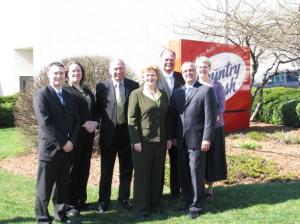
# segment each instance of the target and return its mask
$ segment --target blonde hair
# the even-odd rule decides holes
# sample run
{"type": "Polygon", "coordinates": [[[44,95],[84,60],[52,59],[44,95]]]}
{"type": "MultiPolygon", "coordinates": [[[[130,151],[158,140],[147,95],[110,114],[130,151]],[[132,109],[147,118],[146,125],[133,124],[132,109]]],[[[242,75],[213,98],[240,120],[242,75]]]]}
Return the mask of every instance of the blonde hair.
{"type": "Polygon", "coordinates": [[[209,59],[207,57],[203,56],[198,56],[197,58],[196,56],[195,65],[197,68],[198,64],[203,63],[207,65],[208,65],[209,69],[211,68],[211,63],[209,59]]]}
{"type": "Polygon", "coordinates": [[[158,77],[158,81],[159,79],[159,67],[155,65],[149,65],[147,66],[146,66],[142,69],[140,73],[140,74],[142,78],[145,74],[146,73],[150,71],[154,71],[155,72],[157,77],[158,77]]]}

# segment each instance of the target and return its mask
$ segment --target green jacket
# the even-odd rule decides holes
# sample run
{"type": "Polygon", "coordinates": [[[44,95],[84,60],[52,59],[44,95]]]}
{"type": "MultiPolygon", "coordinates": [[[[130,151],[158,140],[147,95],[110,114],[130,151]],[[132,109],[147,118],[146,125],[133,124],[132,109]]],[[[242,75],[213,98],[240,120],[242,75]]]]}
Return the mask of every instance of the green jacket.
{"type": "Polygon", "coordinates": [[[160,90],[162,94],[160,98],[158,103],[143,94],[143,87],[135,90],[131,93],[129,100],[128,113],[128,125],[131,142],[133,144],[145,142],[166,142],[167,140],[171,140],[170,125],[171,127],[170,119],[168,98],[165,92],[160,90]]]}

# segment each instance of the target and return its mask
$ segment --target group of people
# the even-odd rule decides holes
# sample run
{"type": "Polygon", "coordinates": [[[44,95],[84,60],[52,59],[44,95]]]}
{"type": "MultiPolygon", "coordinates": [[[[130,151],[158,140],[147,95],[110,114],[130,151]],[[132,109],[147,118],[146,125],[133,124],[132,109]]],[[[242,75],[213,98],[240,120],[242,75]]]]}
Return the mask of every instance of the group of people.
{"type": "Polygon", "coordinates": [[[176,55],[172,49],[164,49],[160,56],[161,66],[150,65],[143,68],[140,74],[142,85],[125,77],[126,69],[123,59],[113,59],[109,67],[110,79],[97,83],[95,96],[84,83],[86,77],[84,67],[79,63],[73,60],[66,65],[56,62],[50,64],[47,73],[49,84],[34,95],[33,104],[39,127],[39,162],[36,191],[36,218],[38,223],[52,223],[53,219],[48,212],[48,206],[51,196],[54,206],[54,220],[61,222],[68,222],[82,210],[88,209],[87,198],[87,185],[96,128],[100,133],[99,140],[101,164],[101,174],[99,188],[98,211],[104,213],[110,209],[112,181],[114,166],[117,154],[119,163],[119,182],[118,201],[125,210],[134,210],[138,216],[147,217],[152,213],[161,213],[161,200],[164,183],[166,154],[168,150],[170,165],[170,188],[172,198],[182,198],[184,202],[182,209],[187,209],[189,218],[196,218],[203,212],[205,200],[213,200],[213,182],[227,178],[223,115],[225,103],[224,89],[218,81],[209,78],[210,62],[207,57],[197,57],[195,63],[190,61],[184,62],[181,67],[182,74],[174,71],[176,55]],[[134,175],[132,205],[129,199],[133,171],[134,175]],[[205,183],[209,184],[206,192],[205,183]]]}

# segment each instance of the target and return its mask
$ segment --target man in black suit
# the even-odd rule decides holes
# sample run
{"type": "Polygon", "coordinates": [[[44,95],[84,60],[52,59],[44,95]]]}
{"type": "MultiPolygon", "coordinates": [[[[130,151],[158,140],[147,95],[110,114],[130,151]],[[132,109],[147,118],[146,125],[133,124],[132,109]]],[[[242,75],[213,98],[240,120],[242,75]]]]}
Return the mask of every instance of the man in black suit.
{"type": "MultiPolygon", "coordinates": [[[[167,93],[168,98],[170,99],[175,89],[176,89],[184,85],[184,80],[181,73],[174,71],[176,56],[174,51],[170,49],[165,49],[161,52],[160,59],[160,77],[157,83],[157,87],[163,90],[167,93]]],[[[179,198],[180,194],[180,188],[178,172],[177,155],[177,147],[173,145],[171,149],[168,150],[169,157],[170,163],[170,186],[171,196],[174,198],[179,198]]],[[[162,184],[162,192],[163,190],[163,182],[162,184]]]]}
{"type": "Polygon", "coordinates": [[[199,216],[203,210],[205,198],[205,185],[204,181],[205,171],[205,152],[209,150],[211,141],[213,140],[216,118],[216,99],[212,88],[201,84],[196,79],[196,72],[194,63],[190,62],[185,62],[182,66],[182,74],[185,81],[185,85],[175,91],[172,97],[171,102],[172,119],[174,125],[173,129],[174,144],[177,144],[178,148],[179,175],[183,199],[189,208],[188,216],[191,218],[195,218],[199,216]]]}
{"type": "Polygon", "coordinates": [[[79,119],[77,113],[77,107],[74,99],[72,95],[62,89],[65,79],[65,74],[64,65],[58,62],[50,63],[47,74],[49,81],[49,85],[41,89],[34,95],[33,104],[35,113],[39,127],[39,162],[36,192],[36,218],[38,223],[52,223],[52,219],[48,211],[48,204],[53,191],[52,197],[54,206],[54,217],[56,221],[68,221],[69,216],[76,215],[74,210],[70,210],[66,203],[68,199],[68,194],[69,152],[73,151],[79,129],[79,119]]]}
{"type": "Polygon", "coordinates": [[[104,212],[108,210],[110,205],[111,187],[114,165],[117,153],[119,160],[120,181],[118,199],[122,207],[128,210],[132,208],[132,206],[128,199],[130,195],[130,187],[132,176],[133,167],[132,163],[130,142],[128,130],[127,114],[129,94],[135,89],[139,87],[138,83],[129,79],[125,78],[125,63],[120,59],[115,59],[111,61],[109,69],[111,79],[99,82],[96,87],[96,112],[98,119],[100,122],[100,137],[99,141],[101,158],[101,174],[99,190],[99,212],[104,212]]]}

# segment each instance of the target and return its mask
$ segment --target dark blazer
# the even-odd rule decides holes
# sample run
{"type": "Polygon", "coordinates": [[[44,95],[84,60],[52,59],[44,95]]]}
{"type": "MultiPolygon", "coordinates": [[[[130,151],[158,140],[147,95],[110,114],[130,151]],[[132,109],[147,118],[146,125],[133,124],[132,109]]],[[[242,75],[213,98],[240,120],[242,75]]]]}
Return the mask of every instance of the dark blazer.
{"type": "Polygon", "coordinates": [[[180,87],[185,83],[181,73],[179,72],[174,71],[173,74],[174,80],[174,86],[172,92],[170,92],[167,86],[166,80],[165,79],[161,71],[160,73],[160,77],[158,81],[157,82],[157,87],[162,90],[166,93],[169,99],[171,99],[170,98],[174,92],[174,90],[180,87]]]}
{"type": "Polygon", "coordinates": [[[63,147],[69,139],[75,146],[79,128],[80,128],[79,119],[77,112],[77,106],[75,100],[72,95],[64,90],[62,90],[65,106],[61,104],[57,95],[54,89],[49,85],[40,90],[34,95],[33,102],[34,109],[36,117],[38,122],[39,128],[39,159],[45,161],[53,161],[61,159],[63,155],[63,147]]]}
{"type": "Polygon", "coordinates": [[[188,149],[198,149],[201,145],[202,140],[212,141],[213,139],[214,132],[216,120],[216,100],[214,92],[212,88],[201,84],[197,81],[194,85],[190,95],[186,101],[185,96],[185,86],[175,90],[171,100],[171,108],[172,122],[174,125],[172,132],[173,138],[177,139],[178,148],[182,148],[184,138],[188,149]]]}
{"type": "MultiPolygon", "coordinates": [[[[115,133],[117,112],[117,106],[114,86],[113,85],[113,81],[110,79],[103,81],[99,82],[96,87],[96,117],[100,122],[100,136],[99,143],[100,147],[105,147],[103,148],[111,147],[115,133]]],[[[126,120],[127,120],[128,100],[130,94],[133,90],[138,88],[139,84],[132,80],[126,78],[124,79],[125,93],[125,103],[124,108],[126,120]]]]}
{"type": "Polygon", "coordinates": [[[80,120],[80,126],[82,126],[84,122],[90,120],[90,121],[94,121],[95,119],[95,99],[94,95],[90,89],[88,87],[84,86],[83,87],[83,91],[90,97],[91,101],[91,106],[90,110],[88,104],[80,92],[74,87],[67,85],[63,87],[66,91],[70,93],[75,97],[78,109],[78,113],[80,120]]]}
{"type": "Polygon", "coordinates": [[[158,106],[155,101],[151,99],[143,94],[143,87],[133,91],[130,96],[128,112],[128,125],[131,142],[133,144],[145,142],[160,142],[165,143],[167,140],[171,140],[170,125],[170,117],[168,116],[169,108],[168,98],[165,92],[161,91],[162,95],[160,98],[160,105],[158,106]]]}

